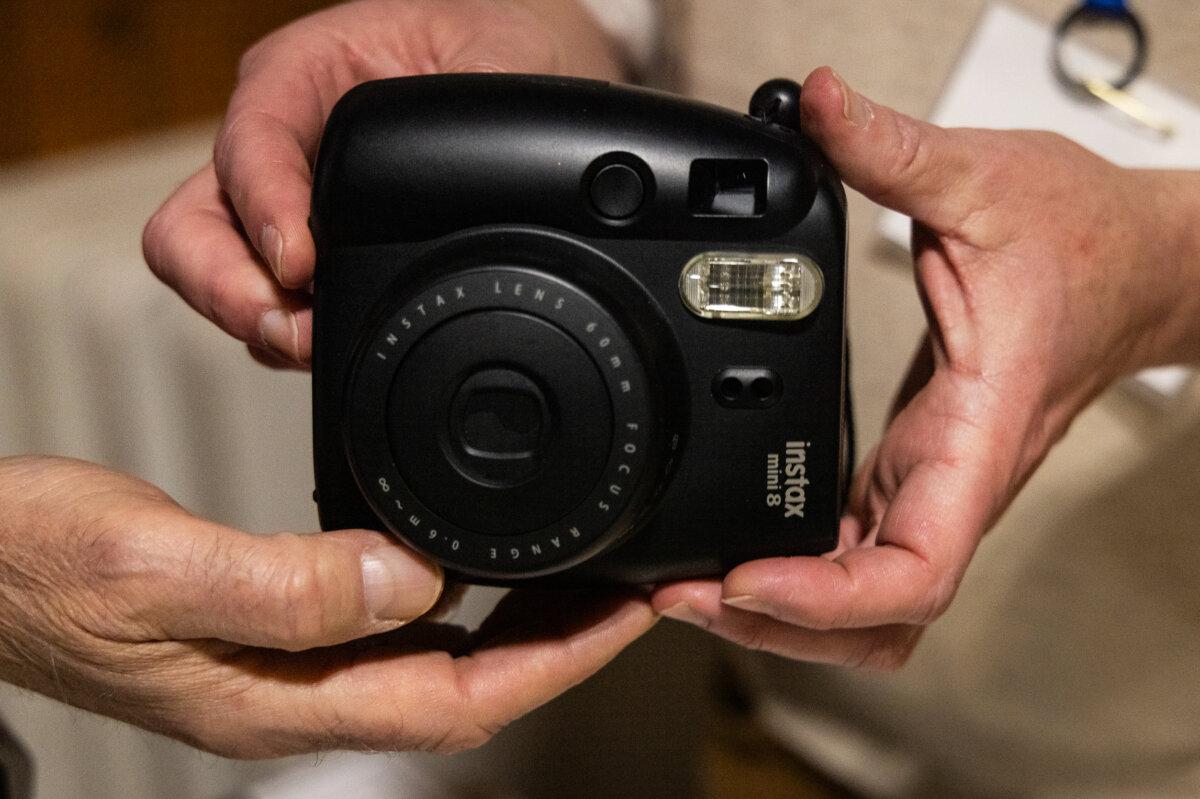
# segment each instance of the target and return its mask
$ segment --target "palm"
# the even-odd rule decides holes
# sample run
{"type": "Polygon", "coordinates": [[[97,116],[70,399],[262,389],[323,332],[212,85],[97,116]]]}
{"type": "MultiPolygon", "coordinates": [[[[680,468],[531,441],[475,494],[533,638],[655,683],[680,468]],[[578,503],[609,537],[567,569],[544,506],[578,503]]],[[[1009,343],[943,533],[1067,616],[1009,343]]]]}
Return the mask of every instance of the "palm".
{"type": "Polygon", "coordinates": [[[916,353],[893,404],[883,439],[865,458],[853,482],[839,550],[866,545],[886,545],[910,540],[910,526],[923,524],[922,516],[940,508],[942,513],[954,513],[953,504],[992,506],[995,498],[970,495],[972,485],[988,485],[1005,440],[996,434],[1005,427],[995,387],[990,385],[973,344],[988,333],[978,329],[983,323],[977,316],[961,312],[968,306],[952,276],[974,266],[953,260],[944,241],[918,226],[914,239],[918,287],[927,312],[930,329],[916,353]],[[953,327],[951,350],[947,349],[946,327],[953,327]]]}

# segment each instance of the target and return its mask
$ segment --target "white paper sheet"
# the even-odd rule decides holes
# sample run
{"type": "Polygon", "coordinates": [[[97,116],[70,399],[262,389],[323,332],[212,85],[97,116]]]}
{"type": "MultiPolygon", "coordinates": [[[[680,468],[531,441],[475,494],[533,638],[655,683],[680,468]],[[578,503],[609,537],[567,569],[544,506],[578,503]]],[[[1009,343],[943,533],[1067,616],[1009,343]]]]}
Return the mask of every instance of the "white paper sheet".
{"type": "MultiPolygon", "coordinates": [[[[1059,84],[1051,69],[1052,29],[1004,4],[996,3],[987,8],[930,120],[943,126],[1052,130],[1069,137],[1117,164],[1147,168],[1200,168],[1200,108],[1151,80],[1138,79],[1129,92],[1174,124],[1175,136],[1165,139],[1102,103],[1078,98],[1059,84]]],[[[1194,370],[1182,367],[1165,367],[1140,373],[1133,387],[1146,397],[1164,399],[1176,394],[1189,382],[1194,370]]],[[[1085,72],[1094,69],[1096,74],[1114,74],[1114,66],[1108,59],[1068,41],[1070,63],[1085,72]]],[[[881,215],[878,230],[888,239],[905,248],[909,245],[909,219],[889,210],[881,215]]]]}

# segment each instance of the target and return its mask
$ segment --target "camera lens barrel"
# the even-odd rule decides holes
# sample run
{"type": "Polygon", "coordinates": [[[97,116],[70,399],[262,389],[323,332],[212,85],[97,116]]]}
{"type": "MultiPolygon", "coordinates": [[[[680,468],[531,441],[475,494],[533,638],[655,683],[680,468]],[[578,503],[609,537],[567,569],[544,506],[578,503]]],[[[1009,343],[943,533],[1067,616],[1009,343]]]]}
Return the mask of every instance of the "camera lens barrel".
{"type": "Polygon", "coordinates": [[[552,322],[531,314],[508,310],[485,310],[464,314],[443,323],[414,345],[398,368],[389,394],[388,433],[392,456],[402,477],[430,510],[458,527],[489,535],[513,535],[550,526],[583,501],[604,470],[612,438],[612,410],[602,375],[583,347],[552,322]]]}
{"type": "Polygon", "coordinates": [[[656,411],[642,356],[626,331],[594,297],[562,278],[528,266],[485,266],[451,273],[394,306],[362,344],[348,392],[347,446],[357,481],[376,513],[404,540],[456,570],[481,577],[532,576],[553,572],[585,559],[628,532],[649,495],[664,454],[656,411]]]}

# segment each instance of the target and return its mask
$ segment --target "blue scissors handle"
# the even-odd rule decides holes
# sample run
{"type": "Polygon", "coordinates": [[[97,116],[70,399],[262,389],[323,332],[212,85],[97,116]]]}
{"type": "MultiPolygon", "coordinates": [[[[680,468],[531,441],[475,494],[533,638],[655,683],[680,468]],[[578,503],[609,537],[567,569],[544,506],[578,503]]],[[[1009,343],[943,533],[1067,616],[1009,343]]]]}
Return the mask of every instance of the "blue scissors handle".
{"type": "Polygon", "coordinates": [[[1096,24],[1114,25],[1125,29],[1132,38],[1134,45],[1133,55],[1120,76],[1110,84],[1115,88],[1122,89],[1129,85],[1143,70],[1147,55],[1147,36],[1139,18],[1128,6],[1126,0],[1086,0],[1071,10],[1060,20],[1054,31],[1053,65],[1056,76],[1064,85],[1086,93],[1086,86],[1079,77],[1071,74],[1064,66],[1062,55],[1063,44],[1070,33],[1079,27],[1096,24]]]}

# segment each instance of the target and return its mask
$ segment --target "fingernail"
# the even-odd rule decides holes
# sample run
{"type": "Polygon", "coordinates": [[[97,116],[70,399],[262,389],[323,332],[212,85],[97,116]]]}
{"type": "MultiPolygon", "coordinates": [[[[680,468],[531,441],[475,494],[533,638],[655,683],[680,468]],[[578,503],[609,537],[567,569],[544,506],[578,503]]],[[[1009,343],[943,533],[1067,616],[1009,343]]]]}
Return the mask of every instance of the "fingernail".
{"type": "Polygon", "coordinates": [[[721,602],[726,605],[737,609],[767,615],[771,615],[771,609],[766,603],[756,597],[749,595],[739,595],[727,598],[722,598],[721,602]]]}
{"type": "Polygon", "coordinates": [[[662,611],[660,615],[679,621],[694,625],[703,628],[707,628],[710,621],[687,602],[680,602],[662,611]]]}
{"type": "Polygon", "coordinates": [[[269,309],[261,316],[259,324],[259,332],[262,343],[271,349],[290,360],[297,361],[299,349],[299,332],[296,319],[293,313],[280,309],[269,309]]]}
{"type": "Polygon", "coordinates": [[[397,546],[388,544],[364,552],[361,558],[362,575],[367,608],[376,620],[408,622],[418,618],[433,607],[441,595],[444,580],[441,568],[436,564],[406,553],[397,546]]]}
{"type": "Polygon", "coordinates": [[[284,243],[280,231],[274,226],[270,224],[265,224],[262,229],[260,235],[260,252],[279,281],[283,282],[283,253],[284,243]]]}
{"type": "Polygon", "coordinates": [[[850,124],[856,127],[866,127],[873,118],[873,111],[869,102],[851,88],[835,70],[832,74],[840,84],[843,100],[843,116],[850,124]]]}

